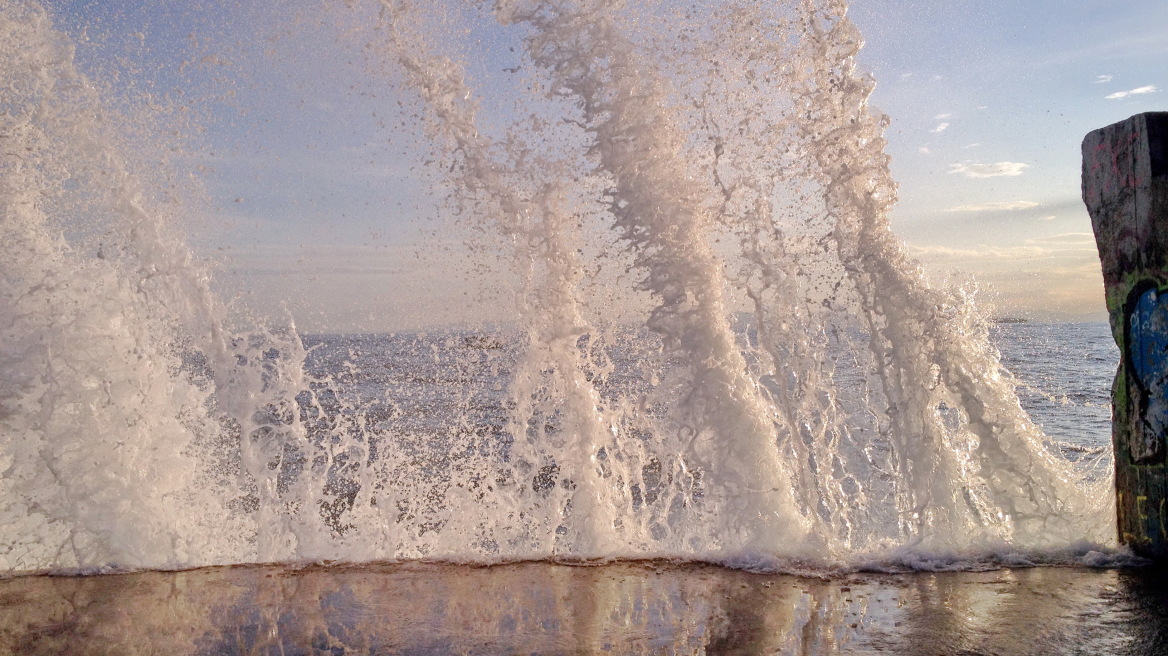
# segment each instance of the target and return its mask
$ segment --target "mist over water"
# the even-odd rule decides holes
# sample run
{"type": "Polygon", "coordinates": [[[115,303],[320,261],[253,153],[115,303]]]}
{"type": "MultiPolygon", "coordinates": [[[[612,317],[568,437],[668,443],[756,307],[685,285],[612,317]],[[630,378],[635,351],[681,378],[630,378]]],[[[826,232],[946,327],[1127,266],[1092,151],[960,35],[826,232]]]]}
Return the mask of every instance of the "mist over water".
{"type": "Polygon", "coordinates": [[[452,208],[477,229],[483,258],[500,257],[518,282],[512,324],[392,335],[300,335],[294,326],[231,322],[181,235],[191,205],[161,201],[160,176],[139,164],[127,140],[147,119],[114,107],[74,65],[74,46],[37,2],[0,0],[0,244],[0,570],[170,568],[241,562],[434,559],[477,563],[532,559],[684,559],[751,567],[826,571],[859,566],[977,567],[988,562],[1096,562],[1115,545],[1107,453],[1086,455],[1046,436],[1024,411],[970,290],[930,286],[888,226],[896,194],[881,134],[888,120],[865,104],[875,82],[854,67],[861,40],[841,1],[694,3],[529,0],[454,6],[393,1],[333,8],[339,16],[373,9],[370,76],[398,82],[420,104],[452,208]],[[511,36],[519,63],[504,86],[476,83],[456,34],[482,23],[511,36]]]}

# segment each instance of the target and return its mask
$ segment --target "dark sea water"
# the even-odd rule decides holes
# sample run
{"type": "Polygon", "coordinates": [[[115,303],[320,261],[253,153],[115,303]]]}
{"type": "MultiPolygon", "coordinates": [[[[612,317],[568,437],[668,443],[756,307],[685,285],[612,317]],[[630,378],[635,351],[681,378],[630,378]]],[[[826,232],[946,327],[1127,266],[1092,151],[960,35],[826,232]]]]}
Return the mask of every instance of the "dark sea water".
{"type": "Polygon", "coordinates": [[[1023,383],[1017,389],[1023,407],[1051,438],[1088,449],[1104,447],[1110,444],[1111,386],[1120,358],[1107,322],[1086,323],[999,323],[993,328],[992,336],[1002,355],[1002,363],[1023,383]]]}

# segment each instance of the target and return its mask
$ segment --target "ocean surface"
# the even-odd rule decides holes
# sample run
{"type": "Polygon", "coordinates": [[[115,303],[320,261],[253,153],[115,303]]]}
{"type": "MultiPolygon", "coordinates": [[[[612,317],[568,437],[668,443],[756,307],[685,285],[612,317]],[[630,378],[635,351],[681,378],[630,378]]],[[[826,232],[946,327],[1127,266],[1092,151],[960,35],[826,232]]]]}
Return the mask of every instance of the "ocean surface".
{"type": "MultiPolygon", "coordinates": [[[[311,403],[301,404],[310,437],[316,424],[323,427],[316,440],[335,439],[333,429],[347,421],[368,442],[372,460],[387,450],[409,454],[407,472],[426,481],[429,503],[443,505],[442,489],[458,485],[468,463],[484,457],[506,464],[522,457],[513,455],[515,400],[509,383],[521,365],[521,338],[514,330],[453,329],[391,334],[305,335],[305,370],[316,391],[311,403]]],[[[1022,409],[1042,432],[1045,448],[1067,459],[1084,480],[1105,483],[1111,478],[1110,387],[1119,356],[1107,324],[1006,321],[991,325],[991,342],[1000,353],[1004,376],[1011,376],[1022,409]]],[[[932,552],[854,560],[842,570],[870,567],[895,570],[930,569],[956,570],[1041,563],[1055,564],[1124,565],[1134,561],[1122,554],[1106,555],[1106,543],[1085,542],[1049,552],[1017,553],[997,545],[974,551],[932,552]]],[[[632,329],[618,332],[608,349],[607,374],[597,388],[602,404],[646,396],[654,389],[647,374],[661,347],[651,334],[632,329]]],[[[631,511],[646,511],[667,488],[651,464],[643,469],[641,482],[630,485],[631,511]]],[[[539,494],[575,486],[552,458],[540,467],[530,469],[529,491],[539,494]]],[[[329,486],[339,510],[351,508],[363,483],[345,475],[343,466],[330,470],[329,486]]],[[[437,531],[443,526],[434,506],[403,506],[403,513],[435,514],[425,527],[437,531]]],[[[739,342],[747,352],[758,345],[747,318],[740,322],[739,342]]],[[[749,569],[775,567],[772,561],[728,561],[716,556],[711,560],[749,569]]],[[[329,525],[342,535],[347,529],[339,512],[329,525]]],[[[555,435],[561,416],[545,417],[548,432],[555,435]]],[[[602,561],[626,558],[620,548],[599,556],[602,561]]],[[[853,384],[846,371],[840,376],[842,389],[853,384]]],[[[571,550],[553,557],[572,559],[571,550]]],[[[587,340],[580,340],[579,349],[587,350],[587,340]]],[[[508,482],[501,477],[495,481],[500,487],[508,482]]]]}
{"type": "MultiPolygon", "coordinates": [[[[348,335],[328,334],[304,336],[309,376],[333,383],[333,391],[376,411],[371,413],[387,431],[410,432],[463,422],[500,430],[506,419],[505,403],[507,382],[516,364],[517,351],[515,331],[465,330],[348,335]],[[396,400],[391,409],[387,399],[396,400]]],[[[1120,357],[1107,322],[1031,322],[1010,320],[993,324],[990,335],[1005,368],[1016,378],[1019,403],[1047,435],[1072,453],[1078,448],[1093,453],[1110,446],[1111,386],[1120,357]]],[[[630,345],[620,350],[628,359],[620,362],[620,383],[632,388],[630,370],[640,350],[630,345]]]]}
{"type": "Polygon", "coordinates": [[[1107,322],[1077,323],[997,323],[990,334],[1001,353],[1003,365],[1019,379],[1018,394],[1021,405],[1050,438],[1089,450],[1111,447],[1111,386],[1119,361],[1119,354],[1107,322]]]}

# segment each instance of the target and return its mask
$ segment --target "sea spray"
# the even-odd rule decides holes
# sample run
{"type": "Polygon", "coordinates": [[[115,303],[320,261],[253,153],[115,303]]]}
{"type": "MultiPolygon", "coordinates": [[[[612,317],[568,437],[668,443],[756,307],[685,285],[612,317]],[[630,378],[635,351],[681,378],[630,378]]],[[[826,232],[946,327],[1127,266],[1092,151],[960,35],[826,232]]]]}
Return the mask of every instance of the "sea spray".
{"type": "Polygon", "coordinates": [[[252,561],[444,559],[462,561],[671,557],[773,567],[945,561],[1001,552],[1075,554],[1081,540],[1110,544],[1106,481],[1075,468],[1024,414],[972,301],[959,290],[929,287],[887,225],[895,193],[881,134],[886,120],[866,105],[874,83],[854,67],[860,39],[841,1],[694,3],[682,9],[652,2],[519,0],[449,11],[443,3],[369,2],[385,19],[366,34],[392,69],[371,84],[397,79],[427,107],[430,136],[446,156],[440,179],[485,238],[472,246],[489,257],[499,242],[518,279],[514,327],[393,335],[301,337],[293,325],[275,330],[256,321],[232,328],[179,232],[184,215],[159,204],[118,139],[122,121],[72,64],[72,46],[34,2],[0,1],[2,52],[0,203],[4,209],[0,320],[0,567],[16,570],[110,565],[165,567],[252,561]],[[427,27],[455,15],[454,33],[480,19],[515,46],[524,95],[485,121],[477,101],[496,92],[476,85],[465,55],[427,27]],[[648,307],[609,308],[607,299],[648,298],[648,307]],[[484,124],[509,125],[493,140],[484,124]]]}
{"type": "Polygon", "coordinates": [[[889,228],[888,214],[896,198],[881,135],[886,119],[865,108],[875,82],[856,71],[854,57],[863,42],[846,15],[846,1],[802,2],[800,9],[801,33],[815,66],[803,80],[801,92],[808,101],[798,128],[816,165],[806,173],[822,185],[826,207],[834,220],[837,252],[855,289],[875,371],[880,378],[889,437],[898,454],[898,476],[903,482],[903,507],[912,511],[905,532],[926,544],[956,547],[971,537],[1044,547],[1084,537],[1102,540],[1109,534],[1108,480],[1097,481],[1093,490],[1083,488],[1068,462],[1043,443],[1043,437],[1018,404],[1013,378],[1001,367],[997,351],[989,343],[987,325],[970,298],[956,290],[930,288],[889,228]]]}
{"type": "Polygon", "coordinates": [[[3,107],[5,244],[12,256],[4,259],[5,366],[3,388],[4,485],[12,487],[4,519],[13,538],[11,569],[37,569],[115,564],[130,567],[169,567],[255,560],[284,560],[312,549],[298,543],[320,533],[317,520],[307,529],[295,523],[299,506],[274,493],[280,473],[285,487],[299,479],[284,466],[290,452],[305,451],[297,395],[303,390],[302,347],[297,333],[258,329],[236,336],[224,327],[224,310],[211,295],[208,280],[179,234],[176,214],[145,191],[126,153],[120,122],[131,119],[106,105],[97,89],[74,65],[72,43],[53,27],[50,15],[34,3],[13,2],[0,5],[5,34],[3,107]]]}
{"type": "MultiPolygon", "coordinates": [[[[580,104],[583,128],[594,137],[590,153],[611,182],[604,208],[645,274],[643,285],[661,300],[646,324],[664,338],[667,351],[697,369],[675,368],[673,374],[684,380],[671,427],[659,427],[660,451],[678,457],[676,475],[699,461],[716,486],[753,479],[730,497],[744,510],[738,520],[727,518],[698,550],[743,537],[766,532],[768,513],[782,509],[814,519],[814,533],[846,552],[908,542],[923,548],[948,549],[981,542],[1060,543],[1075,534],[1105,539],[1107,506],[1086,500],[1070,466],[1052,452],[1017,404],[1010,376],[1002,369],[971,298],[956,290],[930,289],[888,228],[887,214],[896,197],[880,135],[884,119],[866,107],[873,82],[855,71],[854,56],[861,43],[842,2],[802,2],[770,12],[750,2],[708,12],[711,25],[693,33],[684,53],[641,53],[620,28],[638,25],[624,3],[508,2],[497,5],[501,21],[533,27],[524,37],[531,62],[547,71],[545,87],[580,104]],[[709,250],[710,224],[716,221],[739,233],[741,250],[727,259],[745,263],[741,286],[753,309],[759,356],[768,363],[757,380],[747,380],[727,323],[718,255],[709,250]],[[701,121],[678,114],[675,87],[687,90],[703,56],[736,93],[692,99],[701,121]],[[705,190],[681,159],[704,159],[678,126],[708,133],[714,156],[705,190]],[[719,131],[718,123],[736,126],[740,136],[756,110],[772,119],[753,144],[719,131]],[[779,182],[805,203],[779,217],[774,194],[779,182]],[[759,100],[777,92],[789,96],[777,116],[759,100]],[[783,499],[767,502],[762,479],[783,499]],[[719,59],[739,60],[745,68],[721,65],[719,59]],[[739,390],[726,401],[714,389],[739,390]],[[690,436],[667,447],[670,434],[690,436]],[[673,70],[672,80],[654,74],[654,70],[673,70]],[[786,146],[778,158],[767,149],[786,146]],[[695,33],[709,40],[693,46],[695,33]]],[[[806,540],[790,515],[777,522],[787,526],[761,540],[773,551],[790,553],[806,540]]]]}
{"type": "Polygon", "coordinates": [[[174,298],[202,285],[189,269],[190,259],[178,242],[169,241],[139,206],[139,195],[106,138],[93,88],[73,67],[73,46],[53,28],[47,14],[33,3],[7,2],[0,5],[0,72],[5,80],[0,115],[0,201],[4,250],[0,295],[0,371],[0,482],[2,486],[0,566],[10,570],[104,565],[173,566],[238,558],[244,529],[217,505],[212,488],[194,481],[198,466],[189,450],[217,426],[205,416],[206,391],[178,372],[184,367],[173,345],[173,327],[184,317],[174,298]],[[108,233],[121,236],[116,245],[66,241],[62,214],[92,219],[84,228],[100,236],[103,219],[108,233]],[[209,536],[211,525],[226,526],[232,534],[224,540],[209,536]]]}
{"type": "Polygon", "coordinates": [[[684,380],[681,402],[664,429],[675,435],[678,457],[669,462],[673,477],[686,478],[698,466],[707,478],[708,512],[702,519],[717,528],[699,550],[795,552],[809,545],[809,527],[795,496],[785,462],[781,461],[772,422],[756,382],[747,377],[746,365],[729,325],[719,266],[706,240],[711,218],[681,158],[684,138],[667,109],[665,81],[644,76],[638,52],[619,30],[612,14],[619,5],[605,2],[559,3],[513,3],[502,4],[501,21],[530,23],[536,30],[525,42],[533,62],[552,72],[554,88],[580,99],[586,128],[594,137],[594,155],[613,181],[606,200],[617,231],[636,253],[636,264],[644,271],[643,285],[654,293],[657,302],[646,325],[662,337],[666,351],[686,363],[673,374],[684,380]]]}
{"type": "MultiPolygon", "coordinates": [[[[508,477],[514,478],[510,512],[518,512],[523,521],[519,536],[509,538],[509,553],[530,556],[612,557],[616,552],[616,511],[628,509],[627,490],[603,480],[597,459],[610,437],[600,398],[592,383],[594,375],[577,344],[592,331],[579,310],[575,289],[583,272],[574,245],[574,219],[557,177],[532,177],[533,171],[559,171],[563,180],[568,172],[513,144],[507,153],[525,164],[519,171],[492,159],[493,144],[477,130],[473,94],[457,61],[429,54],[426,38],[408,27],[419,19],[407,3],[384,1],[394,53],[435,117],[434,129],[461,158],[458,188],[486,195],[486,207],[479,210],[485,220],[495,222],[502,237],[514,245],[513,258],[524,266],[516,311],[526,334],[510,391],[513,407],[508,477]],[[570,495],[556,491],[559,487],[570,488],[570,495]]],[[[462,514],[476,516],[472,508],[461,508],[462,514]]],[[[493,545],[505,536],[487,536],[493,545]]]]}

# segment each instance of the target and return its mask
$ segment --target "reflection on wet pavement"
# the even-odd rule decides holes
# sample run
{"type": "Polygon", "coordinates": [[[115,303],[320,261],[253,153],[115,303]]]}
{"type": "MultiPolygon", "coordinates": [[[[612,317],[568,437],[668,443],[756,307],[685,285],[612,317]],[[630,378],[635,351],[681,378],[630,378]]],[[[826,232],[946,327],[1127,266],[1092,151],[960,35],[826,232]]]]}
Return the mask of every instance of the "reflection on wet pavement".
{"type": "Polygon", "coordinates": [[[828,579],[752,573],[711,566],[654,561],[590,566],[529,563],[490,567],[425,564],[314,567],[258,566],[81,577],[26,576],[0,581],[0,653],[68,654],[589,654],[1168,654],[1168,594],[1165,573],[1154,570],[1104,570],[1044,568],[952,573],[854,574],[828,579]]]}

